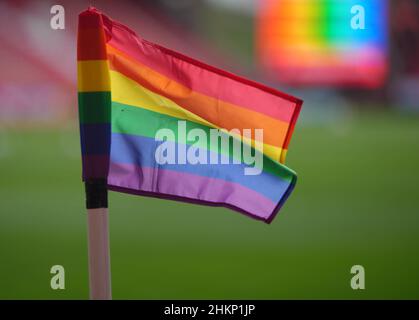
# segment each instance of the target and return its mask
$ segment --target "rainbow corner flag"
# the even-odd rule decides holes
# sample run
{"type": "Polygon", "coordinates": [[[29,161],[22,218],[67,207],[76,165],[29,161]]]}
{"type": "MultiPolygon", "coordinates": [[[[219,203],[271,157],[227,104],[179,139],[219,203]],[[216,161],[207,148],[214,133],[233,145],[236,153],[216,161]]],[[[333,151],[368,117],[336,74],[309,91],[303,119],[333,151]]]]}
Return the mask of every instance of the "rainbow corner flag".
{"type": "Polygon", "coordinates": [[[108,190],[184,201],[208,205],[224,206],[270,223],[293,189],[296,181],[296,174],[283,164],[293,130],[302,104],[301,100],[278,91],[205,64],[181,54],[142,39],[126,26],[113,20],[94,8],[90,8],[79,15],[78,42],[78,87],[80,134],[82,154],[83,180],[106,179],[108,190]]]}

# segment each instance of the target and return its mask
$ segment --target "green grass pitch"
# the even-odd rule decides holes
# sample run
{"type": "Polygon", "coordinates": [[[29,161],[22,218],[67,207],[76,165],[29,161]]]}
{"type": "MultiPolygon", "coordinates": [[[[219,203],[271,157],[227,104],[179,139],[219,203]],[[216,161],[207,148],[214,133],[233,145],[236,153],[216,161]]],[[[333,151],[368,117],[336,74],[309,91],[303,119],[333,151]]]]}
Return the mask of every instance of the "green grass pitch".
{"type": "MultiPolygon", "coordinates": [[[[290,146],[287,162],[299,175],[296,189],[272,224],[268,225],[223,208],[215,208],[114,193],[110,194],[110,224],[113,297],[117,299],[147,298],[151,299],[216,298],[246,299],[261,298],[271,299],[288,298],[385,298],[419,298],[419,203],[419,118],[384,113],[357,115],[347,121],[314,126],[298,124],[290,146]],[[350,288],[350,267],[356,264],[364,265],[366,273],[366,290],[355,291],[350,288]]],[[[86,221],[77,128],[65,130],[1,130],[0,136],[0,299],[87,299],[88,295],[86,221]],[[64,265],[66,290],[50,289],[50,267],[56,264],[64,265]]]]}

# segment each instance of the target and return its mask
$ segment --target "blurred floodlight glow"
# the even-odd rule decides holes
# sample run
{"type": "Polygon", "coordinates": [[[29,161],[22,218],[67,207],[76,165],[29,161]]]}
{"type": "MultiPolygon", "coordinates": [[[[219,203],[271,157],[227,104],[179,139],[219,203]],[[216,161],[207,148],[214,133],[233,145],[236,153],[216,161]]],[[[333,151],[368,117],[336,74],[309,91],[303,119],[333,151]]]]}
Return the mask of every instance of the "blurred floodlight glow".
{"type": "Polygon", "coordinates": [[[261,0],[258,10],[257,19],[257,43],[259,60],[264,67],[282,82],[300,85],[331,85],[342,86],[347,85],[373,88],[382,86],[386,80],[387,68],[387,0],[261,0]],[[351,8],[361,4],[365,13],[365,29],[353,29],[350,24],[356,13],[351,13],[351,8]]]}

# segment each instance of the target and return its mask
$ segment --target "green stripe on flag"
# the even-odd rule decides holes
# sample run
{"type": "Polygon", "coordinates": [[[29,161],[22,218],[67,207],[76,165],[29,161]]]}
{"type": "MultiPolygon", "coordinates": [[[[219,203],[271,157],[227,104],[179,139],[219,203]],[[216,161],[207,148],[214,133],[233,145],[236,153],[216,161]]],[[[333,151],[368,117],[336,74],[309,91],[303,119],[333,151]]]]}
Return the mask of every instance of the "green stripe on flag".
{"type": "Polygon", "coordinates": [[[103,123],[111,123],[111,92],[78,92],[79,117],[80,123],[84,124],[103,123]]]}
{"type": "MultiPolygon", "coordinates": [[[[163,129],[170,129],[174,134],[176,143],[178,140],[178,121],[185,121],[187,133],[194,129],[200,129],[204,131],[207,137],[206,142],[199,139],[195,141],[186,140],[186,144],[202,148],[208,150],[210,145],[210,129],[214,129],[204,125],[170,116],[134,106],[127,105],[115,102],[112,102],[112,132],[126,134],[142,136],[154,138],[158,130],[163,129]]],[[[295,172],[288,168],[283,170],[285,166],[263,155],[263,171],[290,181],[294,179],[295,172]]],[[[239,158],[243,163],[243,154],[237,155],[233,152],[233,138],[236,142],[238,140],[230,136],[228,150],[223,149],[219,140],[217,153],[227,155],[231,158],[239,158]]],[[[252,148],[251,154],[255,156],[255,149],[252,148]]]]}

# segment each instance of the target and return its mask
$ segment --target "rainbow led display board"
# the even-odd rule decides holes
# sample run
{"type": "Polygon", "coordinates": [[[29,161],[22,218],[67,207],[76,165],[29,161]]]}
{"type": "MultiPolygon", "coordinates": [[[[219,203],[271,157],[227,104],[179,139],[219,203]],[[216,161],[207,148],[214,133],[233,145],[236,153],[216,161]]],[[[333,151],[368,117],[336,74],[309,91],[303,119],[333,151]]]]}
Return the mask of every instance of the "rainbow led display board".
{"type": "Polygon", "coordinates": [[[264,67],[282,82],[290,84],[305,85],[325,85],[369,87],[373,88],[382,86],[385,82],[387,71],[387,0],[261,0],[258,11],[257,24],[257,46],[259,60],[264,67]],[[360,4],[363,8],[364,18],[364,28],[353,28],[353,23],[360,27],[358,18],[362,18],[357,9],[360,4]]]}

